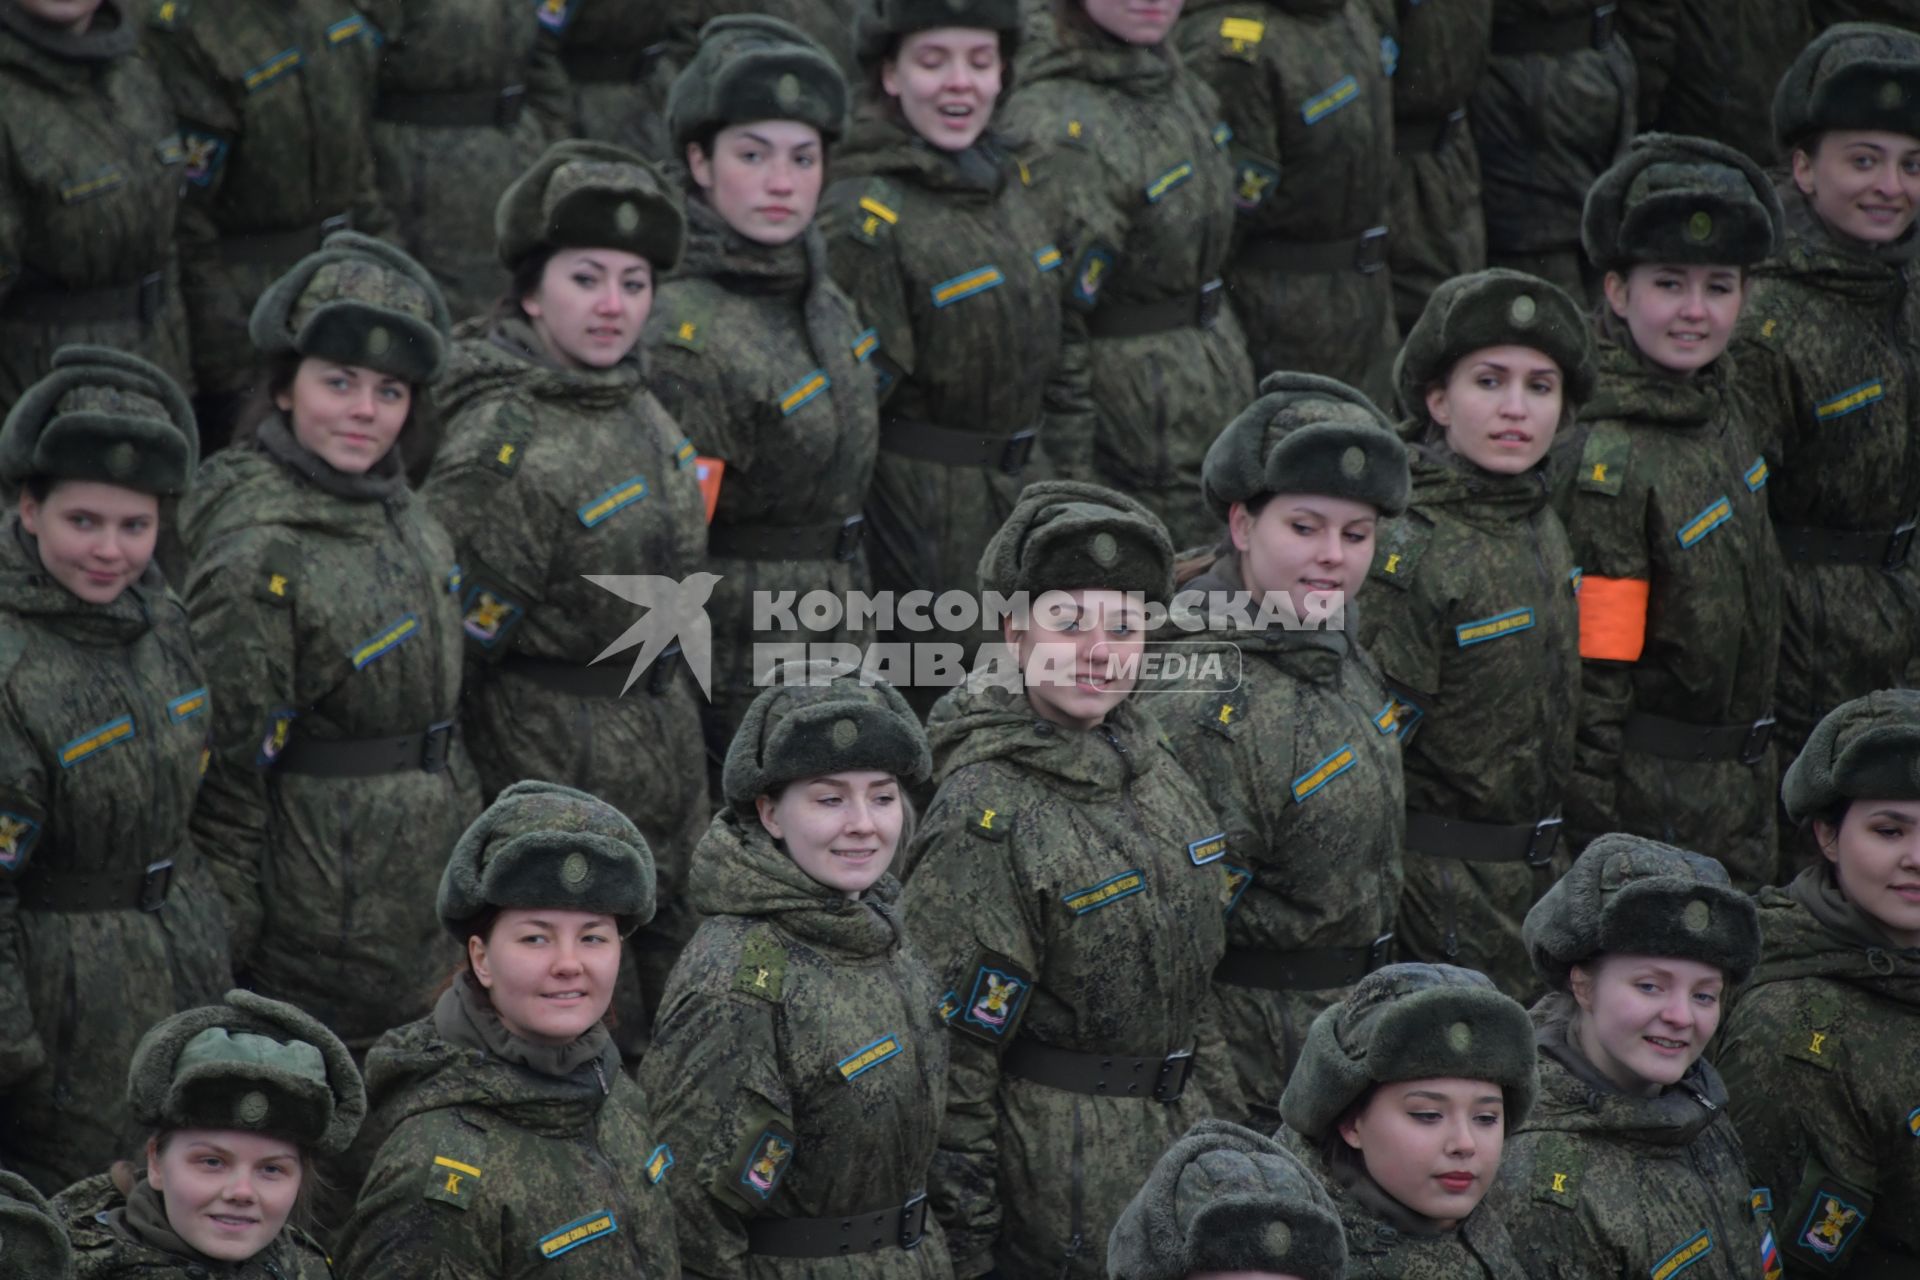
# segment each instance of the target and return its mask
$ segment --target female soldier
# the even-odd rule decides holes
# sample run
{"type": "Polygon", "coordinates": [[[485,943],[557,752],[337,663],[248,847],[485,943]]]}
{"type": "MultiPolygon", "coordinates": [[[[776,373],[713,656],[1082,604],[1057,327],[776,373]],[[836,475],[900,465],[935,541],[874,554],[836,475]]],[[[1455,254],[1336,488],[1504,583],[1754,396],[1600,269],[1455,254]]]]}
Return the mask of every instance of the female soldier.
{"type": "Polygon", "coordinates": [[[633,624],[635,604],[674,608],[671,603],[605,590],[586,575],[642,572],[682,580],[699,570],[705,535],[693,448],[655,399],[636,349],[654,298],[654,278],[680,259],[685,225],[679,205],[639,156],[604,144],[563,141],[505,192],[498,205],[499,257],[514,276],[513,291],[491,317],[462,325],[442,396],[451,424],[422,492],[454,537],[461,566],[460,598],[469,664],[470,741],[487,795],[529,776],[563,782],[605,799],[642,828],[661,863],[662,915],[634,949],[646,998],[641,1004],[630,962],[618,1008],[623,1053],[636,1055],[678,947],[693,932],[679,893],[686,862],[709,814],[697,695],[675,645],[636,676],[625,661],[589,666],[633,624]]]}
{"type": "Polygon", "coordinates": [[[124,1154],[134,1137],[121,1089],[141,1029],[159,1018],[217,997],[231,982],[226,926],[218,891],[189,836],[188,821],[207,755],[208,694],[183,610],[151,563],[162,498],[185,491],[199,454],[192,413],[183,391],[158,369],[130,355],[86,346],[55,352],[52,371],[20,397],[0,429],[0,487],[18,492],[17,509],[0,533],[0,966],[9,975],[0,1004],[0,1161],[50,1193],[124,1154]]]}
{"type": "Polygon", "coordinates": [[[337,232],[261,297],[250,321],[271,397],[245,446],[210,458],[183,516],[193,567],[187,594],[195,637],[211,671],[215,752],[194,819],[233,915],[236,965],[255,989],[305,1009],[361,1054],[400,1016],[427,1008],[431,972],[446,954],[425,904],[435,880],[435,849],[465,827],[481,807],[477,777],[453,726],[461,680],[459,612],[449,594],[457,579],[452,542],[406,487],[405,462],[420,463],[432,443],[423,393],[445,365],[446,310],[432,278],[404,253],[355,232],[337,232]]]}
{"type": "Polygon", "coordinates": [[[900,883],[888,872],[909,821],[905,786],[925,781],[931,769],[925,734],[903,698],[889,686],[811,672],[757,696],[730,748],[725,772],[728,802],[696,852],[692,903],[707,918],[677,966],[641,1077],[682,1170],[670,1184],[686,1268],[701,1277],[811,1276],[817,1258],[863,1256],[840,1265],[847,1275],[950,1278],[951,1264],[938,1223],[929,1221],[926,1188],[947,1097],[948,1039],[933,978],[903,939],[895,909],[900,883]]]}
{"type": "Polygon", "coordinates": [[[502,1280],[557,1264],[552,1274],[603,1280],[680,1275],[670,1207],[662,1181],[676,1161],[651,1127],[645,1096],[625,1071],[603,1020],[613,995],[623,939],[653,914],[652,856],[638,830],[610,806],[568,787],[528,780],[509,787],[458,840],[440,885],[436,904],[443,924],[464,943],[466,960],[428,1017],[389,1032],[367,1059],[377,1156],[336,1249],[344,1280],[502,1280]]]}
{"type": "Polygon", "coordinates": [[[1911,1210],[1920,1194],[1920,1146],[1912,1082],[1920,1075],[1920,692],[1883,690],[1844,705],[1822,720],[1783,780],[1783,797],[1789,818],[1810,829],[1820,857],[1784,889],[1763,889],[1759,902],[1763,960],[1729,1016],[1715,1059],[1726,1080],[1733,1118],[1753,1172],[1755,1210],[1773,1210],[1780,1250],[1794,1275],[1871,1277],[1909,1274],[1920,1254],[1920,1223],[1911,1210]]]}
{"type": "Polygon", "coordinates": [[[955,1060],[932,1196],[962,1278],[997,1267],[1010,1276],[1102,1277],[1107,1236],[1145,1167],[1210,1104],[1191,1067],[1224,1076],[1230,1067],[1206,1006],[1209,979],[1225,948],[1221,906],[1227,843],[1215,816],[1150,717],[1129,700],[1144,643],[1143,604],[1171,595],[1172,551],[1163,526],[1141,503],[1096,485],[1051,480],[1030,486],[981,559],[982,588],[1029,602],[1003,631],[1019,667],[1016,685],[988,667],[941,699],[930,720],[941,785],[919,836],[903,911],[910,937],[941,980],[955,1060]]]}
{"type": "Polygon", "coordinates": [[[1506,1224],[1529,1276],[1544,1279],[1675,1274],[1728,1279],[1778,1273],[1766,1215],[1753,1207],[1741,1147],[1727,1114],[1728,1092],[1702,1056],[1720,1021],[1724,994],[1750,972],[1761,951],[1755,906],[1714,859],[1628,834],[1607,834],[1594,841],[1528,914],[1524,933],[1535,971],[1551,990],[1532,1010],[1541,1062],[1539,1102],[1526,1122],[1512,1125],[1500,1176],[1508,1191],[1506,1224]]]}
{"type": "MultiPolygon", "coordinates": [[[[835,276],[875,330],[889,397],[881,424],[879,458],[867,507],[874,540],[869,552],[877,589],[976,592],[979,555],[1016,500],[1037,439],[1061,476],[1085,476],[1091,471],[1093,420],[1088,396],[1084,318],[1065,308],[1054,214],[1040,205],[1027,168],[990,128],[1022,22],[1017,0],[869,0],[859,26],[868,95],[835,159],[837,182],[827,193],[823,223],[835,276]]],[[[971,650],[990,635],[972,630],[945,636],[971,650]]],[[[904,640],[938,638],[904,631],[904,640]]]]}
{"type": "Polygon", "coordinates": [[[1744,298],[1744,269],[1768,256],[1781,213],[1770,183],[1744,155],[1708,140],[1647,134],[1591,191],[1583,232],[1589,259],[1605,270],[1596,389],[1581,411],[1587,433],[1567,526],[1575,561],[1580,565],[1581,695],[1568,819],[1583,837],[1619,830],[1671,841],[1718,857],[1742,890],[1772,882],[1776,857],[1774,771],[1767,751],[1779,631],[1779,560],[1762,493],[1769,472],[1725,352],[1744,298]]]}
{"type": "Polygon", "coordinates": [[[690,234],[686,260],[662,293],[646,330],[662,401],[702,452],[724,465],[707,550],[720,584],[708,606],[714,641],[708,745],[717,754],[730,739],[756,682],[754,652],[760,643],[858,643],[864,632],[848,625],[802,636],[755,628],[754,593],[830,592],[841,597],[866,585],[860,512],[874,464],[878,428],[872,358],[879,342],[831,279],[824,241],[811,222],[822,187],[826,148],[843,130],[847,97],[846,80],[824,52],[796,29],[769,17],[741,15],[715,19],[705,27],[697,55],[675,81],[667,114],[675,148],[688,164],[690,234]]]}
{"type": "Polygon", "coordinates": [[[1253,398],[1255,374],[1239,322],[1224,303],[1220,275],[1229,257],[1235,222],[1234,174],[1215,96],[1166,45],[1181,5],[1135,7],[1117,0],[1062,0],[1036,7],[1007,111],[1010,131],[1056,147],[1047,181],[1066,211],[1069,305],[1086,314],[1096,423],[1094,465],[1104,482],[1139,498],[1166,524],[1177,547],[1211,544],[1220,536],[1212,514],[1191,502],[1205,449],[1222,424],[1253,398]]]}
{"type": "Polygon", "coordinates": [[[351,1143],[366,1112],[366,1092],[346,1046],[317,1022],[290,1006],[240,990],[228,992],[223,1005],[186,1010],[153,1027],[141,1041],[127,1085],[128,1105],[149,1131],[142,1167],[123,1163],[65,1189],[56,1200],[75,1250],[78,1280],[202,1280],[211,1273],[243,1280],[329,1280],[333,1273],[324,1249],[296,1224],[313,1192],[314,1156],[338,1155],[351,1143]]]}
{"type": "Polygon", "coordinates": [[[1795,61],[1774,96],[1774,133],[1782,155],[1793,163],[1784,241],[1775,257],[1755,270],[1752,296],[1737,330],[1735,354],[1766,456],[1779,478],[1766,489],[1786,572],[1776,708],[1783,760],[1791,760],[1817,720],[1848,699],[1920,679],[1920,606],[1909,557],[1920,500],[1920,403],[1912,352],[1920,337],[1920,273],[1913,264],[1920,242],[1912,227],[1920,206],[1920,34],[1845,24],[1825,31],[1795,61]]]}
{"type": "Polygon", "coordinates": [[[1412,509],[1380,534],[1372,574],[1382,585],[1361,617],[1363,640],[1387,677],[1404,746],[1409,861],[1398,934],[1408,955],[1477,967],[1509,993],[1527,992],[1534,985],[1520,937],[1521,920],[1554,868],[1563,781],[1571,765],[1578,676],[1577,573],[1560,520],[1548,504],[1547,455],[1558,430],[1592,388],[1591,342],[1585,318],[1563,291],[1536,277],[1495,269],[1450,281],[1437,291],[1400,355],[1396,371],[1402,405],[1412,416],[1401,433],[1419,437],[1412,454],[1412,509]]]}
{"type": "Polygon", "coordinates": [[[1385,957],[1401,895],[1404,804],[1399,742],[1380,671],[1336,620],[1298,629],[1288,622],[1352,602],[1372,563],[1376,521],[1405,511],[1409,486],[1406,449],[1379,411],[1357,391],[1309,374],[1276,373],[1262,380],[1261,397],[1228,426],[1207,453],[1201,492],[1230,534],[1207,571],[1182,586],[1182,601],[1204,592],[1206,605],[1241,601],[1270,615],[1270,625],[1238,629],[1213,610],[1221,639],[1239,649],[1237,689],[1215,697],[1166,699],[1161,719],[1184,764],[1212,799],[1222,819],[1229,853],[1228,952],[1215,977],[1224,1035],[1232,1052],[1240,1096],[1214,1099],[1220,1113],[1255,1117],[1268,1125],[1311,1020],[1385,957]]]}
{"type": "Polygon", "coordinates": [[[184,155],[167,96],[151,64],[136,54],[140,29],[121,0],[0,0],[0,89],[8,105],[0,124],[0,147],[9,158],[0,188],[0,406],[11,405],[48,367],[53,350],[70,342],[93,342],[144,357],[184,383],[190,376],[175,230],[184,155]]]}
{"type": "Polygon", "coordinates": [[[1537,1091],[1533,1032],[1524,1009],[1494,989],[1486,975],[1448,965],[1394,964],[1372,973],[1317,1017],[1279,1106],[1286,1125],[1280,1133],[1328,1188],[1346,1231],[1348,1278],[1371,1280],[1417,1275],[1435,1280],[1520,1280],[1524,1275],[1504,1224],[1491,1212],[1475,1212],[1494,1183],[1506,1134],[1526,1122],[1537,1091]]]}

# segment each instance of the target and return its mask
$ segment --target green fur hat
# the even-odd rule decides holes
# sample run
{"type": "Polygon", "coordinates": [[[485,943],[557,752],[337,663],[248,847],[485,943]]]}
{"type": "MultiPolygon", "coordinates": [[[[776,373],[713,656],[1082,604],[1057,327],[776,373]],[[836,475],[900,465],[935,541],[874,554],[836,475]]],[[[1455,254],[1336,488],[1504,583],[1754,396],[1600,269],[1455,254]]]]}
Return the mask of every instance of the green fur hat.
{"type": "Polygon", "coordinates": [[[1098,485],[1074,481],[1044,481],[1029,485],[984,550],[978,567],[982,590],[1009,594],[1025,591],[1032,600],[1051,590],[1103,589],[1139,593],[1149,600],[1168,601],[1172,595],[1174,554],[1168,532],[1158,517],[1135,499],[1098,485]]]}
{"type": "Polygon", "coordinates": [[[1571,966],[1608,954],[1627,954],[1692,960],[1724,969],[1729,985],[1741,982],[1758,962],[1761,946],[1756,902],[1734,888],[1723,864],[1712,858],[1630,834],[1606,834],[1593,841],[1570,868],[1527,913],[1522,932],[1535,971],[1555,990],[1569,990],[1571,966]]]}
{"type": "Polygon", "coordinates": [[[198,430],[191,405],[183,390],[164,372],[137,356],[103,347],[70,344],[55,351],[48,374],[25,390],[0,427],[0,482],[12,488],[32,479],[98,481],[165,497],[185,491],[199,460],[198,430]]]}
{"type": "Polygon", "coordinates": [[[403,251],[377,238],[350,231],[328,234],[320,249],[304,258],[266,289],[253,307],[248,331],[256,350],[265,355],[289,352],[377,370],[418,386],[436,382],[445,366],[450,328],[448,307],[436,282],[422,266],[403,251]]]}
{"type": "Polygon", "coordinates": [[[1891,26],[1867,23],[1840,23],[1827,28],[1801,51],[1777,85],[1772,108],[1773,132],[1782,159],[1829,130],[1880,130],[1920,138],[1920,35],[1891,26]]]}
{"type": "Polygon", "coordinates": [[[1799,824],[1824,814],[1839,802],[1852,799],[1920,800],[1920,690],[1894,689],[1874,692],[1836,708],[1817,724],[1804,748],[1785,774],[1781,792],[1788,815],[1799,824]]]}
{"type": "Polygon", "coordinates": [[[157,1132],[184,1129],[246,1130],[277,1135],[321,1156],[344,1152],[353,1140],[366,1113],[366,1096],[361,1078],[345,1045],[319,1022],[293,1006],[242,990],[227,992],[224,1004],[193,1009],[169,1017],[149,1030],[135,1050],[129,1074],[128,1101],[135,1121],[157,1132]]]}
{"type": "Polygon", "coordinates": [[[21,1176],[0,1170],[0,1280],[65,1280],[72,1275],[72,1254],[67,1235],[52,1206],[43,1195],[21,1176]]]}
{"type": "Polygon", "coordinates": [[[1656,133],[1637,136],[1625,157],[1604,173],[1589,191],[1583,211],[1582,242],[1589,259],[1603,269],[1623,271],[1639,262],[1748,267],[1770,256],[1783,230],[1784,213],[1774,187],[1760,168],[1738,150],[1708,139],[1656,133]]]}
{"type": "Polygon", "coordinates": [[[1195,1272],[1255,1272],[1286,1275],[1305,1280],[1342,1280],[1346,1273],[1347,1252],[1342,1224],[1330,1197],[1316,1177],[1276,1140],[1224,1120],[1202,1119],[1160,1157],[1115,1224],[1108,1241],[1109,1280],[1181,1280],[1195,1272]]]}
{"type": "Polygon", "coordinates": [[[1435,290],[1396,358],[1394,380],[1404,413],[1424,420],[1427,388],[1446,380],[1459,360],[1477,350],[1504,345],[1518,345],[1542,351],[1558,365],[1564,378],[1568,409],[1576,408],[1591,392],[1595,376],[1594,347],[1588,320],[1574,300],[1557,285],[1528,274],[1498,267],[1448,279],[1435,290]]]}
{"type": "Polygon", "coordinates": [[[764,120],[791,120],[814,126],[829,144],[844,132],[849,104],[849,86],[834,59],[804,32],[782,20],[759,14],[736,14],[714,18],[701,29],[697,52],[671,85],[667,105],[667,117],[676,157],[705,129],[764,120]]]}
{"type": "Polygon", "coordinates": [[[1298,1063],[1279,1103],[1286,1124],[1307,1139],[1318,1142],[1373,1086],[1399,1081],[1443,1077],[1490,1081],[1504,1088],[1506,1130],[1516,1130],[1531,1111],[1537,1090],[1534,1030],[1525,1008],[1497,990],[1485,974],[1455,966],[1407,963],[1386,966],[1361,979],[1341,1002],[1323,1011],[1311,1025],[1298,1063]]]}
{"type": "Polygon", "coordinates": [[[949,28],[996,31],[1016,41],[1022,32],[1023,20],[1020,0],[865,0],[855,22],[857,57],[864,66],[880,62],[897,40],[922,31],[949,28]]]}
{"type": "Polygon", "coordinates": [[[605,143],[573,139],[556,142],[508,187],[495,207],[496,256],[511,270],[531,255],[569,248],[598,248],[624,250],[646,259],[657,274],[672,269],[681,259],[685,238],[685,217],[680,197],[652,163],[632,151],[605,143]]]}
{"type": "Polygon", "coordinates": [[[1398,515],[1406,509],[1410,485],[1407,449],[1377,407],[1361,393],[1334,379],[1303,373],[1275,372],[1260,381],[1259,398],[1237,416],[1212,443],[1203,462],[1201,496],[1224,521],[1232,504],[1276,493],[1325,495],[1373,505],[1382,515],[1398,515]]]}
{"type": "Polygon", "coordinates": [[[623,938],[651,919],[655,912],[655,860],[644,837],[622,813],[592,795],[554,783],[526,779],[508,786],[459,838],[445,868],[436,899],[441,922],[457,938],[465,939],[467,925],[489,909],[567,909],[615,916],[623,938]]]}
{"type": "Polygon", "coordinates": [[[891,684],[878,680],[864,684],[854,675],[831,676],[825,663],[786,667],[786,683],[765,688],[755,697],[729,747],[723,770],[724,797],[737,813],[749,813],[756,797],[774,792],[789,782],[838,772],[869,771],[891,773],[907,785],[923,783],[931,776],[930,745],[917,716],[891,684]]]}

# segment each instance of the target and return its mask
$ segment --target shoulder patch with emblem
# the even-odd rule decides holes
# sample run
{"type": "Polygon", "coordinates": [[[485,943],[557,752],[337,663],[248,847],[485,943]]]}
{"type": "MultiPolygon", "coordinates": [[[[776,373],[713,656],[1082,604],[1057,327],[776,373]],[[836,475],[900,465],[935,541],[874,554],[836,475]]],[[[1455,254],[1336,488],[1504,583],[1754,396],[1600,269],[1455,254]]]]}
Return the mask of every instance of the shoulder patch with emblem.
{"type": "Polygon", "coordinates": [[[1631,443],[1626,430],[1614,424],[1601,424],[1591,431],[1585,444],[1577,478],[1578,490],[1616,497],[1622,492],[1631,456],[1631,443]]]}
{"type": "Polygon", "coordinates": [[[523,607],[489,580],[481,578],[476,574],[461,596],[462,628],[465,635],[484,649],[493,650],[504,640],[513,627],[526,614],[523,607]]]}
{"type": "Polygon", "coordinates": [[[1080,310],[1090,311],[1097,306],[1100,293],[1115,266],[1118,252],[1103,241],[1096,241],[1079,251],[1074,260],[1068,300],[1080,310]]]}
{"type": "Polygon", "coordinates": [[[19,811],[0,809],[0,876],[16,876],[25,866],[43,828],[38,821],[19,811]]]}
{"type": "Polygon", "coordinates": [[[260,748],[256,757],[256,766],[262,768],[270,767],[283,752],[290,738],[292,726],[299,714],[293,709],[282,707],[268,713],[260,748]]]}
{"type": "Polygon", "coordinates": [[[483,1175],[481,1168],[468,1160],[436,1153],[431,1159],[423,1194],[424,1198],[450,1204],[464,1211],[471,1206],[483,1175]]]}
{"type": "Polygon", "coordinates": [[[732,984],[731,990],[777,1004],[782,999],[788,954],[768,929],[757,926],[747,934],[741,945],[740,958],[732,984]]]}
{"type": "Polygon", "coordinates": [[[565,33],[573,19],[577,5],[577,0],[537,0],[537,19],[541,27],[551,34],[558,35],[565,33]]]}
{"type": "Polygon", "coordinates": [[[223,168],[230,143],[225,136],[211,131],[183,126],[179,134],[184,164],[184,177],[189,184],[204,188],[210,186],[223,168]]]}
{"type": "Polygon", "coordinates": [[[769,1201],[792,1165],[796,1140],[790,1128],[778,1122],[770,1122],[754,1128],[744,1155],[739,1159],[734,1180],[739,1191],[752,1199],[762,1203],[769,1201]]]}
{"type": "Polygon", "coordinates": [[[1001,842],[1006,841],[1013,814],[990,807],[982,806],[970,812],[967,829],[971,834],[990,841],[1001,842]]]}
{"type": "Polygon", "coordinates": [[[1571,1209],[1578,1205],[1584,1168],[1584,1161],[1576,1145],[1556,1135],[1549,1135],[1536,1148],[1533,1166],[1533,1184],[1530,1190],[1534,1200],[1571,1209]]]}
{"type": "Polygon", "coordinates": [[[954,1030],[988,1043],[1003,1043],[1011,1039],[1025,1010],[1033,979],[1031,972],[1004,955],[984,949],[976,956],[974,964],[958,990],[964,994],[956,1001],[957,1013],[950,1023],[954,1030]]]}
{"type": "Polygon", "coordinates": [[[1380,536],[1370,574],[1371,579],[1391,584],[1402,590],[1410,587],[1421,559],[1431,539],[1432,526],[1410,514],[1392,520],[1380,536]]]}
{"type": "Polygon", "coordinates": [[[898,224],[897,198],[888,184],[879,179],[872,179],[858,200],[850,216],[850,224],[854,238],[871,245],[879,245],[891,228],[898,224]]]}
{"type": "Polygon", "coordinates": [[[149,16],[149,23],[154,28],[167,31],[175,31],[190,13],[190,0],[154,0],[149,16]]]}
{"type": "Polygon", "coordinates": [[[1794,1243],[1797,1251],[1820,1263],[1839,1269],[1849,1254],[1869,1216],[1871,1204],[1866,1198],[1856,1196],[1851,1189],[1823,1182],[1816,1190],[1808,1213],[1798,1229],[1794,1243]]]}
{"type": "Polygon", "coordinates": [[[514,400],[508,400],[500,406],[494,416],[492,437],[487,454],[487,465],[498,474],[509,476],[515,475],[521,466],[525,449],[532,433],[534,420],[531,411],[524,405],[514,400]]]}

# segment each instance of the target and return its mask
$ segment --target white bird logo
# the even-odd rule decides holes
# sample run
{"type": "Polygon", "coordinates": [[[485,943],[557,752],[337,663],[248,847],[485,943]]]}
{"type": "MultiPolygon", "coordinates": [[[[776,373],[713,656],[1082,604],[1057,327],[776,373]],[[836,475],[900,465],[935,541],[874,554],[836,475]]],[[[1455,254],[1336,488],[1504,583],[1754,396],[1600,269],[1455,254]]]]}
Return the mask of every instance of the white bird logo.
{"type": "Polygon", "coordinates": [[[711,701],[711,624],[704,607],[721,575],[698,571],[681,580],[657,575],[583,575],[587,580],[648,611],[591,661],[596,663],[635,644],[641,646],[621,693],[627,692],[649,666],[677,639],[683,656],[703,695],[711,701]]]}

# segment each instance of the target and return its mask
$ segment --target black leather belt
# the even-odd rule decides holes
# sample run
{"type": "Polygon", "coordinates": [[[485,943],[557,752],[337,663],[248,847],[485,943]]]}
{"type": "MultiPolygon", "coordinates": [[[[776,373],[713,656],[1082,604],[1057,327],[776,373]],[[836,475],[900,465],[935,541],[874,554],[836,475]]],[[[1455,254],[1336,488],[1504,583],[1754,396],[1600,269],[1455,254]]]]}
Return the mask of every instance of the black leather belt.
{"type": "Polygon", "coordinates": [[[401,94],[381,93],[376,100],[373,117],[378,121],[429,127],[510,127],[518,121],[525,108],[526,86],[515,84],[502,89],[461,92],[401,94]]]}
{"type": "Polygon", "coordinates": [[[1511,56],[1534,54],[1562,55],[1606,46],[1614,36],[1617,5],[1610,3],[1598,6],[1589,14],[1578,14],[1562,18],[1527,20],[1496,25],[1492,31],[1491,48],[1494,55],[1511,56]]]}
{"type": "Polygon", "coordinates": [[[1295,241],[1275,236],[1253,237],[1244,242],[1235,256],[1235,265],[1260,267],[1289,274],[1337,274],[1351,270],[1367,276],[1385,268],[1388,230],[1384,225],[1364,230],[1359,236],[1324,242],[1295,241]]]}
{"type": "Polygon", "coordinates": [[[1409,811],[1406,816],[1405,847],[1429,856],[1488,862],[1520,862],[1537,869],[1549,865],[1557,846],[1562,820],[1556,816],[1532,823],[1498,824],[1465,821],[1409,811]]]}
{"type": "Polygon", "coordinates": [[[1750,766],[1759,764],[1764,758],[1776,723],[1774,717],[1768,716],[1747,724],[1721,725],[1699,725],[1635,711],[1628,715],[1622,730],[1622,744],[1626,749],[1664,759],[1684,761],[1735,761],[1750,766]]]}
{"type": "Polygon", "coordinates": [[[66,872],[43,864],[34,865],[15,888],[22,909],[53,912],[88,912],[130,910],[150,912],[159,911],[169,894],[174,868],[172,859],[163,859],[135,872],[119,870],[90,873],[66,872]]]}
{"type": "Polygon", "coordinates": [[[928,1208],[926,1192],[922,1191],[909,1196],[900,1206],[842,1217],[803,1219],[758,1219],[747,1223],[748,1252],[755,1255],[800,1258],[832,1257],[895,1248],[912,1251],[924,1239],[928,1208]]]}
{"type": "Polygon", "coordinates": [[[1102,1096],[1133,1097],[1171,1103],[1181,1098],[1192,1070],[1193,1051],[1183,1050],[1150,1058],[1061,1050],[1023,1039],[1017,1041],[1000,1060],[1003,1074],[1060,1090],[1102,1096]]]}
{"type": "MultiPolygon", "coordinates": [[[[631,669],[630,664],[623,662],[585,664],[515,653],[501,659],[501,668],[550,690],[578,697],[617,698],[624,692],[631,669]]],[[[660,696],[671,686],[674,671],[682,652],[680,644],[674,641],[656,657],[646,674],[645,687],[651,695],[660,696]]]]}
{"type": "Polygon", "coordinates": [[[217,252],[231,262],[278,267],[290,266],[300,258],[319,249],[326,236],[337,230],[352,229],[351,214],[342,213],[327,218],[314,226],[271,232],[223,235],[216,243],[217,252]]]}
{"type": "Polygon", "coordinates": [[[457,722],[450,720],[433,724],[423,731],[390,737],[358,739],[321,739],[296,735],[275,759],[273,768],[279,772],[318,777],[366,777],[417,770],[433,774],[445,770],[457,722]]]}
{"type": "Polygon", "coordinates": [[[1389,930],[1366,947],[1322,948],[1282,951],[1230,946],[1213,974],[1216,981],[1230,985],[1274,991],[1323,990],[1349,986],[1385,963],[1394,934],[1389,930]]]}
{"type": "Polygon", "coordinates": [[[1104,304],[1086,317],[1089,334],[1097,338],[1117,338],[1141,336],[1187,327],[1210,329],[1217,319],[1224,297],[1222,281],[1217,278],[1204,285],[1198,293],[1153,302],[1104,304]]]}
{"type": "Polygon", "coordinates": [[[15,288],[0,304],[0,320],[40,324],[71,324],[134,321],[148,325],[158,318],[167,296],[164,272],[155,271],[131,283],[79,289],[37,284],[15,288]]]}
{"type": "Polygon", "coordinates": [[[985,467],[997,469],[1010,476],[1018,476],[1029,463],[1038,431],[1030,429],[1008,436],[960,430],[890,416],[882,421],[879,446],[884,452],[957,467],[985,467]]]}
{"type": "Polygon", "coordinates": [[[780,561],[830,560],[851,561],[857,555],[864,531],[864,516],[854,515],[840,520],[797,526],[783,526],[762,524],[712,525],[708,532],[709,555],[740,560],[780,561]]]}
{"type": "Polygon", "coordinates": [[[1852,531],[1774,524],[1776,539],[1783,556],[1787,561],[1803,563],[1856,564],[1875,565],[1891,572],[1906,564],[1914,540],[1916,523],[1910,520],[1889,531],[1852,531]]]}
{"type": "Polygon", "coordinates": [[[635,54],[622,50],[609,50],[581,47],[569,47],[561,51],[561,62],[571,81],[577,84],[594,83],[627,83],[639,80],[664,50],[665,44],[655,44],[635,54]]]}
{"type": "Polygon", "coordinates": [[[1463,106],[1440,116],[1413,118],[1396,118],[1394,122],[1394,148],[1396,157],[1438,152],[1444,149],[1451,138],[1466,122],[1467,108],[1463,106]]]}

